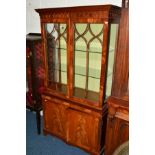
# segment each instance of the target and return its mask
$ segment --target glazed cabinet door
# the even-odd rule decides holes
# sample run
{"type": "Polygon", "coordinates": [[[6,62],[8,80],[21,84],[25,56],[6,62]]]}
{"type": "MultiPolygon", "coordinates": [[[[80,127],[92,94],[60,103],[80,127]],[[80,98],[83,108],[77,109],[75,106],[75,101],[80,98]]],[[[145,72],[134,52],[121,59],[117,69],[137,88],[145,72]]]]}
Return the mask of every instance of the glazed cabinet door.
{"type": "Polygon", "coordinates": [[[99,98],[100,86],[101,66],[102,54],[103,34],[104,24],[98,23],[100,24],[92,23],[79,23],[75,20],[73,24],[74,36],[74,43],[73,41],[74,47],[73,51],[74,59],[73,57],[74,62],[74,66],[73,71],[74,69],[74,76],[73,74],[74,81],[73,96],[77,98],[81,98],[87,100],[95,102],[98,102],[99,98]]]}
{"type": "Polygon", "coordinates": [[[56,102],[50,100],[44,99],[43,102],[44,121],[44,129],[45,133],[46,131],[55,135],[64,139],[66,139],[66,105],[56,102]]]}
{"type": "Polygon", "coordinates": [[[71,143],[84,149],[95,153],[95,152],[99,151],[99,146],[100,138],[99,139],[100,130],[99,132],[100,127],[100,123],[99,118],[95,117],[88,113],[84,111],[74,110],[76,109],[69,108],[67,113],[68,113],[67,119],[68,121],[67,141],[70,143],[71,143]]]}
{"type": "Polygon", "coordinates": [[[48,89],[49,88],[51,92],[52,91],[56,92],[60,94],[67,95],[67,42],[68,36],[67,29],[68,31],[68,26],[67,22],[63,22],[59,21],[57,22],[51,22],[43,24],[44,36],[43,35],[44,41],[44,47],[46,74],[46,81],[45,83],[48,89]]]}
{"type": "Polygon", "coordinates": [[[72,19],[72,28],[73,34],[72,38],[73,38],[72,42],[73,46],[72,52],[73,58],[72,62],[73,70],[73,74],[72,79],[73,83],[72,87],[73,93],[73,97],[78,100],[79,98],[84,102],[86,101],[93,104],[98,105],[103,103],[103,99],[111,95],[112,80],[115,49],[117,37],[118,25],[119,24],[107,23],[100,19],[94,19],[91,23],[84,19],[76,20],[72,19]]]}

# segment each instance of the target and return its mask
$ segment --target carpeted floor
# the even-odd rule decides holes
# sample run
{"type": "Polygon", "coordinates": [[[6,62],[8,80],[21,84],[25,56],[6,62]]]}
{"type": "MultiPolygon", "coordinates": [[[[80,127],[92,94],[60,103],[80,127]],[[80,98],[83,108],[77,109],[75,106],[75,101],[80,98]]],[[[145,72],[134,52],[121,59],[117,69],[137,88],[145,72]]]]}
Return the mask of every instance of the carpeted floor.
{"type": "Polygon", "coordinates": [[[78,148],[68,145],[61,140],[55,137],[53,137],[49,135],[45,136],[43,134],[39,135],[37,134],[36,123],[35,117],[35,113],[31,112],[27,110],[26,113],[26,155],[89,155],[89,154],[78,148]]]}

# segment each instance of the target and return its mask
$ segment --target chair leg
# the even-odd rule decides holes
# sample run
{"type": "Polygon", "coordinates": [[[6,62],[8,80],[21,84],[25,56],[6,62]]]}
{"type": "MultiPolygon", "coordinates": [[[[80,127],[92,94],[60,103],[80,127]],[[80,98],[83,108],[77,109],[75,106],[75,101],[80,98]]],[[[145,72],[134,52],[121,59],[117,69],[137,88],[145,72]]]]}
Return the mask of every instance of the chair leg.
{"type": "Polygon", "coordinates": [[[40,111],[36,111],[36,117],[37,127],[37,131],[39,135],[41,132],[41,120],[40,111]]]}

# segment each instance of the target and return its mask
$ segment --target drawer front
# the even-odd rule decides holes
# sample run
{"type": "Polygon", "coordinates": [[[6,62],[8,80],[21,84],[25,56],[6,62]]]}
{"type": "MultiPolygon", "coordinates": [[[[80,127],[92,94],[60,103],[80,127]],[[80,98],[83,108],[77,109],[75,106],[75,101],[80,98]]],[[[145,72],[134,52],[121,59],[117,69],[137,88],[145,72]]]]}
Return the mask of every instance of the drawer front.
{"type": "Polygon", "coordinates": [[[54,102],[50,100],[45,99],[43,102],[43,106],[44,120],[44,129],[49,132],[55,135],[64,139],[66,139],[66,105],[60,103],[54,102]]]}
{"type": "Polygon", "coordinates": [[[95,117],[90,114],[83,111],[80,111],[70,108],[67,111],[67,120],[68,124],[67,139],[68,142],[85,149],[92,152],[97,152],[99,149],[99,118],[95,117]]]}

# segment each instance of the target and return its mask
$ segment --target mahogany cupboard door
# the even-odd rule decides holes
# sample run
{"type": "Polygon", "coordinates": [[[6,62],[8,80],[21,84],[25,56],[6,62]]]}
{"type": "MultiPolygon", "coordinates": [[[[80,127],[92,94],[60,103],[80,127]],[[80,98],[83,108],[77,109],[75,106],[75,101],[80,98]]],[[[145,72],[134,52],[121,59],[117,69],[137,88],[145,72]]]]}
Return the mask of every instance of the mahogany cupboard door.
{"type": "Polygon", "coordinates": [[[106,150],[105,155],[112,155],[112,154],[119,145],[120,147],[120,145],[128,140],[129,140],[129,122],[125,120],[117,118],[118,117],[110,118],[108,116],[108,120],[107,129],[108,130],[106,140],[106,150]]]}
{"type": "Polygon", "coordinates": [[[67,119],[69,120],[68,122],[67,141],[70,143],[80,147],[91,152],[94,152],[94,154],[98,154],[96,153],[100,151],[100,144],[99,146],[100,138],[100,119],[90,114],[89,113],[74,109],[70,108],[69,108],[67,113],[68,113],[67,119]]]}
{"type": "Polygon", "coordinates": [[[66,138],[66,105],[49,100],[45,99],[44,99],[43,103],[44,115],[44,133],[48,132],[52,134],[65,140],[66,138]]]}

